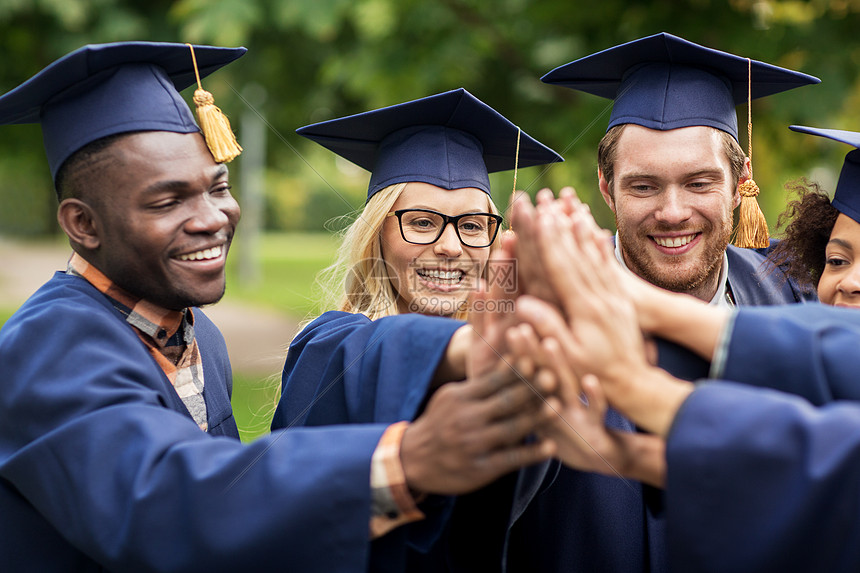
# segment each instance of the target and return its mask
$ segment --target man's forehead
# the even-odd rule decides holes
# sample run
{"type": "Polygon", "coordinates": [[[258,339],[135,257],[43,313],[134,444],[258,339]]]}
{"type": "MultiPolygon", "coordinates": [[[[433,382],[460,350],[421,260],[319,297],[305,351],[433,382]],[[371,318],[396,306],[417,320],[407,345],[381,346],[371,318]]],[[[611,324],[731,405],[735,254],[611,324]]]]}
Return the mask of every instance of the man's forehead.
{"type": "Polygon", "coordinates": [[[620,178],[632,175],[645,175],[671,172],[675,173],[682,172],[686,174],[709,171],[721,171],[730,169],[729,161],[725,151],[723,137],[718,130],[711,127],[697,126],[665,131],[656,130],[636,125],[627,125],[619,138],[615,156],[615,177],[620,178]]]}
{"type": "Polygon", "coordinates": [[[214,161],[201,134],[197,133],[183,134],[159,131],[135,132],[116,140],[109,145],[107,151],[115,160],[111,165],[115,168],[112,174],[116,180],[127,180],[137,187],[141,186],[145,187],[161,182],[175,186],[202,181],[213,181],[227,176],[228,170],[226,165],[214,161]]]}
{"type": "Polygon", "coordinates": [[[659,130],[646,127],[635,124],[625,124],[620,135],[620,141],[634,139],[646,139],[656,142],[669,142],[677,140],[700,141],[704,141],[722,143],[722,138],[721,132],[717,129],[709,126],[690,126],[669,130],[659,130]]]}
{"type": "Polygon", "coordinates": [[[166,131],[138,131],[116,139],[108,145],[119,157],[124,157],[129,161],[141,160],[150,164],[153,170],[157,168],[156,162],[174,161],[193,161],[211,166],[213,170],[219,165],[209,152],[202,134],[198,132],[188,133],[178,133],[166,131]]]}
{"type": "Polygon", "coordinates": [[[656,130],[633,124],[624,125],[617,144],[615,161],[616,169],[623,163],[635,163],[643,161],[660,161],[667,162],[683,158],[694,158],[699,155],[703,160],[709,157],[717,156],[726,161],[724,150],[724,137],[719,130],[708,126],[693,126],[670,130],[656,130]]]}

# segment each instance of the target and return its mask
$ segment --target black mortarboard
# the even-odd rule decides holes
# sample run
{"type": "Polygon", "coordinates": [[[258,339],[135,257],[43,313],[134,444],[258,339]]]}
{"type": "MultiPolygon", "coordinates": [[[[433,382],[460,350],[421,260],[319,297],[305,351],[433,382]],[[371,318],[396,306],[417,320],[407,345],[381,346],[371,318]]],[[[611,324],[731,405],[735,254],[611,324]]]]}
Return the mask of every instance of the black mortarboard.
{"type": "MultiPolygon", "coordinates": [[[[199,131],[192,114],[179,92],[196,81],[191,50],[186,43],[120,42],[85,46],[57,60],[21,85],[0,97],[0,124],[41,123],[45,148],[54,179],[60,167],[71,154],[91,142],[110,135],[134,131],[165,131],[188,133],[199,131]]],[[[205,76],[243,55],[247,49],[194,46],[200,77],[205,76]]]]}
{"type": "Polygon", "coordinates": [[[806,85],[820,83],[819,79],[809,75],[705,47],[667,33],[660,33],[607,49],[556,68],[541,78],[546,83],[559,85],[615,100],[608,128],[629,122],[660,131],[692,126],[711,126],[726,132],[738,140],[736,105],[747,101],[749,81],[751,77],[751,100],[806,85]]]}
{"type": "Polygon", "coordinates": [[[488,173],[561,161],[561,156],[518,129],[515,124],[462,88],[455,90],[384,108],[306,126],[298,129],[297,133],[314,141],[372,173],[367,198],[389,185],[406,182],[424,182],[447,189],[474,187],[490,194],[488,173]]]}
{"type": "MultiPolygon", "coordinates": [[[[846,155],[839,177],[832,204],[838,211],[846,215],[860,224],[860,149],[853,149],[846,155]]],[[[789,129],[799,132],[824,137],[850,145],[856,148],[860,148],[860,133],[857,132],[792,125],[789,129]]]]}

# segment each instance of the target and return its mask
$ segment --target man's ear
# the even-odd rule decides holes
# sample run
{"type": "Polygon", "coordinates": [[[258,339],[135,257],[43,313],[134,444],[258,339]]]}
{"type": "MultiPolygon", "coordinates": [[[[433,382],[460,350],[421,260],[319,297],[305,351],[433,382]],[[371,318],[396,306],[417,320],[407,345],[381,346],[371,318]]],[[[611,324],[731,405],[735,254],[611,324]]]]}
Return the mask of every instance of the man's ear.
{"type": "Polygon", "coordinates": [[[614,214],[615,212],[615,206],[608,182],[606,180],[600,168],[598,168],[598,172],[599,188],[604,200],[614,214]]]}
{"type": "Polygon", "coordinates": [[[94,251],[100,246],[99,228],[97,215],[91,206],[77,198],[70,198],[62,201],[59,206],[57,216],[58,222],[72,243],[77,244],[87,250],[94,251]]]}
{"type": "Polygon", "coordinates": [[[738,181],[738,186],[734,189],[733,204],[733,208],[737,208],[739,206],[741,199],[739,188],[741,184],[751,179],[751,160],[747,157],[744,162],[744,166],[738,181]]]}

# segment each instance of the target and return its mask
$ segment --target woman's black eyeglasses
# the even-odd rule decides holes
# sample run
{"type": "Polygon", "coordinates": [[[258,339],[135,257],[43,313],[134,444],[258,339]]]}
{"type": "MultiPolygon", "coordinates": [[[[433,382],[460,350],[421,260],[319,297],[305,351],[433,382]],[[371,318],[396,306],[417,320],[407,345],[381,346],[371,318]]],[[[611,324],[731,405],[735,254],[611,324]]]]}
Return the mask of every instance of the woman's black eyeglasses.
{"type": "Polygon", "coordinates": [[[442,235],[446,226],[452,224],[461,243],[467,247],[482,248],[489,247],[493,242],[503,219],[499,215],[488,213],[467,213],[456,216],[449,216],[435,211],[424,209],[403,209],[390,212],[386,216],[397,216],[402,238],[408,243],[424,245],[435,243],[442,235]]]}

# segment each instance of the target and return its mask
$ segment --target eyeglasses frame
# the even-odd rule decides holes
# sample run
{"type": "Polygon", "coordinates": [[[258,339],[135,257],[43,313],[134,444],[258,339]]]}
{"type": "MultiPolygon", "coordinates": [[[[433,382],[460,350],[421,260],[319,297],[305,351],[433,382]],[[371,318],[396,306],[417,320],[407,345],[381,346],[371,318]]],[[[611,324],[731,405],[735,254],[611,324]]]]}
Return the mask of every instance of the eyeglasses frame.
{"type": "Polygon", "coordinates": [[[398,220],[398,225],[401,236],[407,243],[419,245],[430,245],[436,243],[442,236],[448,224],[452,224],[455,231],[456,236],[463,246],[470,248],[488,248],[493,244],[503,221],[503,217],[492,213],[479,212],[475,213],[466,213],[455,216],[450,216],[430,209],[414,208],[394,210],[386,214],[386,218],[396,216],[398,220]],[[414,211],[432,214],[442,217],[443,221],[438,234],[431,242],[417,242],[407,239],[403,230],[402,223],[402,215],[407,212],[414,212],[414,211]],[[461,237],[458,225],[460,219],[475,216],[487,216],[496,221],[496,225],[487,245],[477,247],[467,244],[461,237]]]}

